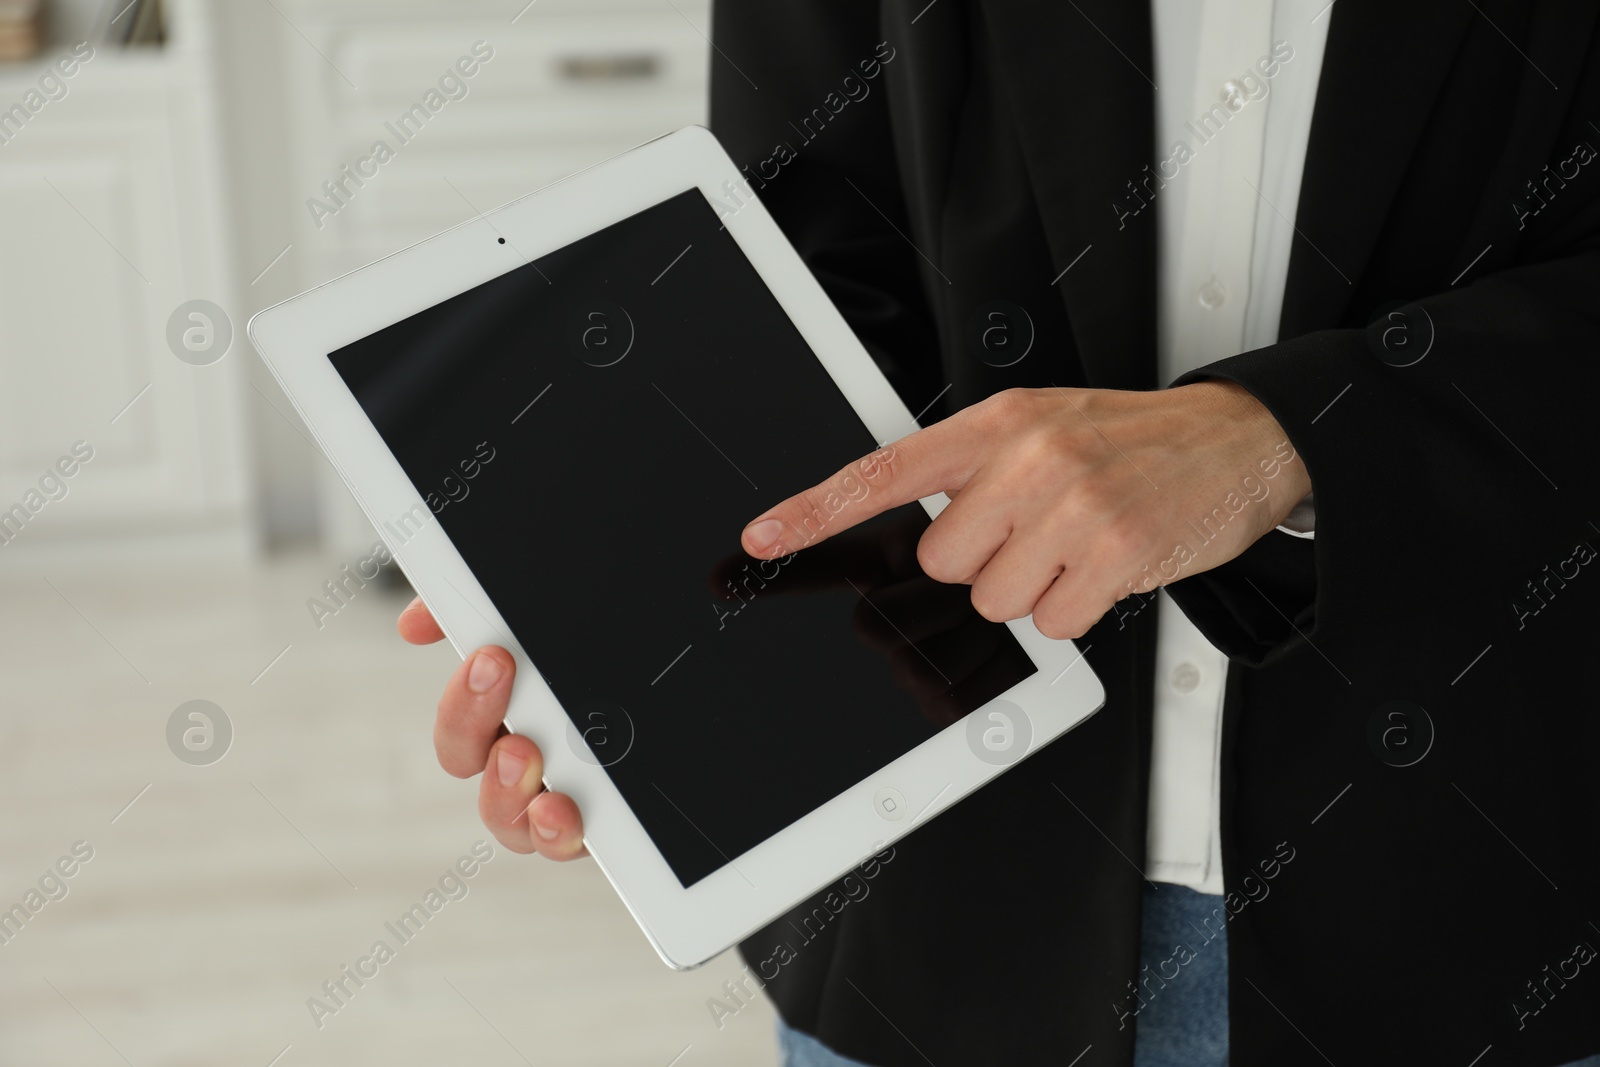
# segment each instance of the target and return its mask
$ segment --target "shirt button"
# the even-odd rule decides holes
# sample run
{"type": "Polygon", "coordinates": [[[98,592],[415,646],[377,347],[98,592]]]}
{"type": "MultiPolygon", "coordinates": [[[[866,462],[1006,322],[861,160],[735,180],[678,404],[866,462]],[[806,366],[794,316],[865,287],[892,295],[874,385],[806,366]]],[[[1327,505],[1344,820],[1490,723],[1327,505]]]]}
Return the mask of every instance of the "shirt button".
{"type": "Polygon", "coordinates": [[[1186,694],[1193,692],[1198,686],[1201,678],[1200,671],[1193,663],[1184,662],[1175,666],[1171,674],[1170,683],[1173,689],[1179,693],[1186,694]]]}
{"type": "Polygon", "coordinates": [[[1214,276],[1204,283],[1197,291],[1197,298],[1200,306],[1208,310],[1214,310],[1222,306],[1225,300],[1225,290],[1221,282],[1214,276]]]}
{"type": "Polygon", "coordinates": [[[1229,80],[1223,84],[1221,94],[1222,101],[1232,111],[1236,112],[1242,109],[1246,99],[1246,95],[1242,87],[1237,81],[1229,80]]]}

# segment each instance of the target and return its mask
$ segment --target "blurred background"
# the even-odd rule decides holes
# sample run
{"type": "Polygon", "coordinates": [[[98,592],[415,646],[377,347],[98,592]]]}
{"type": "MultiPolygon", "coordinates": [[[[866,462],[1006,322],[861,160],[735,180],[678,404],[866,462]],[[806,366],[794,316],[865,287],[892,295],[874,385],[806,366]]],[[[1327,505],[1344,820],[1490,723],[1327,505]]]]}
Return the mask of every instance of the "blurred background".
{"type": "Polygon", "coordinates": [[[592,862],[556,866],[505,851],[478,824],[475,783],[445,776],[431,750],[434,703],[457,658],[447,645],[412,649],[394,635],[394,617],[411,595],[392,567],[363,585],[345,582],[378,540],[243,336],[252,313],[669,130],[706,120],[709,2],[699,0],[0,0],[0,480],[0,1065],[618,1064],[774,1064],[771,1008],[729,1000],[723,984],[743,967],[732,953],[683,975],[662,965],[592,862]],[[444,904],[403,944],[386,928],[433,890],[444,904]],[[422,131],[403,141],[388,128],[433,90],[444,96],[422,131]],[[345,975],[381,939],[401,947],[359,986],[345,975]],[[360,185],[344,177],[382,139],[395,153],[360,185]],[[440,83],[462,56],[479,58],[474,75],[440,83]]]}

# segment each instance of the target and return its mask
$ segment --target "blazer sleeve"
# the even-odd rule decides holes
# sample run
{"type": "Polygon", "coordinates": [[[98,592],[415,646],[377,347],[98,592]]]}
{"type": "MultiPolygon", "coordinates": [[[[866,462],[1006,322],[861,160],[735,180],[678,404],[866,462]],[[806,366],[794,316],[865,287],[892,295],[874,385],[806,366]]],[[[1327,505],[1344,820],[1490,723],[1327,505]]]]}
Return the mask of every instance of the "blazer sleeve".
{"type": "Polygon", "coordinates": [[[902,397],[931,395],[937,388],[937,345],[932,318],[921,289],[912,249],[897,230],[908,230],[892,135],[884,55],[893,63],[893,49],[879,36],[878,5],[868,0],[800,0],[779,4],[724,0],[713,6],[711,69],[711,129],[746,175],[746,180],[902,397]]]}
{"type": "MultiPolygon", "coordinates": [[[[1314,644],[1319,628],[1369,625],[1382,614],[1407,614],[1423,603],[1493,604],[1507,621],[1522,580],[1573,552],[1573,544],[1600,537],[1600,463],[1589,446],[1600,398],[1600,198],[1573,183],[1561,220],[1528,235],[1513,261],[1467,284],[1433,293],[1366,328],[1318,331],[1219,361],[1180,376],[1173,385],[1215,377],[1240,383],[1269,408],[1304,462],[1315,491],[1316,537],[1303,543],[1273,531],[1235,561],[1167,587],[1170,594],[1203,632],[1231,658],[1252,666],[1268,665],[1303,639],[1314,644]],[[1314,580],[1306,583],[1292,556],[1314,555],[1314,580]]],[[[1587,189],[1600,189],[1600,159],[1596,167],[1587,189]]]]}

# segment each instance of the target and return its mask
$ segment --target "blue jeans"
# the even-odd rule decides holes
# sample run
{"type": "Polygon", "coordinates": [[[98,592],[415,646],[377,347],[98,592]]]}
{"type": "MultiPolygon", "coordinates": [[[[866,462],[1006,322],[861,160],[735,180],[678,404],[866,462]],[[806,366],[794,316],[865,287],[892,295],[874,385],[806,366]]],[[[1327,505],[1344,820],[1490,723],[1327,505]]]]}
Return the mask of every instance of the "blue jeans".
{"type": "MultiPolygon", "coordinates": [[[[1226,936],[1214,918],[1209,928],[1205,922],[1222,903],[1222,897],[1202,894],[1180,886],[1163,883],[1158,890],[1145,887],[1141,955],[1141,976],[1156,975],[1141,985],[1137,999],[1131,991],[1119,1002],[1126,1025],[1135,1026],[1135,1067],[1226,1067],[1228,1060],[1228,960],[1226,936]],[[1180,944],[1188,951],[1175,951],[1180,944]]],[[[809,1035],[786,1026],[780,1018],[778,1026],[780,1061],[783,1067],[871,1067],[841,1056],[809,1035]]],[[[1600,1067],[1600,1054],[1576,1061],[1566,1067],[1600,1067]]]]}
{"type": "Polygon", "coordinates": [[[789,1027],[779,1017],[778,1024],[778,1039],[781,1067],[869,1067],[861,1062],[837,1054],[810,1035],[789,1027]]]}
{"type": "Polygon", "coordinates": [[[1228,950],[1225,926],[1212,913],[1223,906],[1223,896],[1203,894],[1179,885],[1164,883],[1158,889],[1147,883],[1144,890],[1138,995],[1130,992],[1120,1000],[1124,1023],[1135,1026],[1135,1067],[1226,1067],[1228,1060],[1228,950]]]}

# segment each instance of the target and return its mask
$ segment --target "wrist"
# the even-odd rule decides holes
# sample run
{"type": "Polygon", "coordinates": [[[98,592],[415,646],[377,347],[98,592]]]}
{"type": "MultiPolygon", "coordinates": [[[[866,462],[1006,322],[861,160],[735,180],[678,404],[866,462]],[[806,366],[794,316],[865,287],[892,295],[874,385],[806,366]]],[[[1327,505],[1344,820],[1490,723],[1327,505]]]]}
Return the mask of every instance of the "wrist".
{"type": "Polygon", "coordinates": [[[1267,532],[1279,525],[1313,490],[1309,473],[1283,428],[1262,402],[1242,386],[1229,380],[1210,378],[1169,390],[1176,393],[1191,391],[1192,410],[1209,426],[1211,432],[1224,431],[1230,442],[1228,454],[1235,457],[1242,472],[1271,483],[1273,491],[1269,502],[1267,532]]]}

